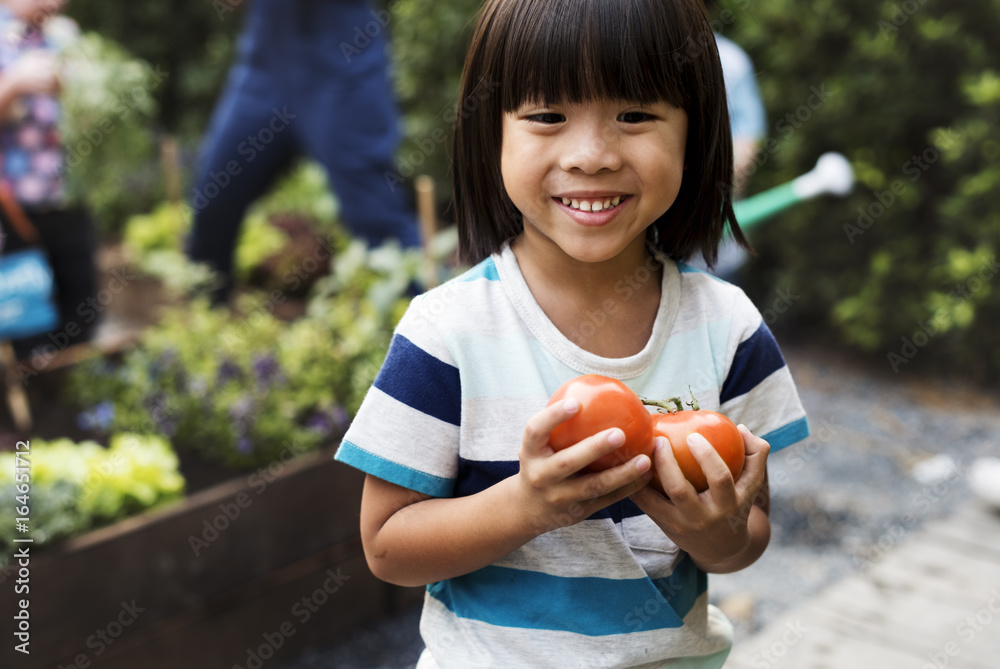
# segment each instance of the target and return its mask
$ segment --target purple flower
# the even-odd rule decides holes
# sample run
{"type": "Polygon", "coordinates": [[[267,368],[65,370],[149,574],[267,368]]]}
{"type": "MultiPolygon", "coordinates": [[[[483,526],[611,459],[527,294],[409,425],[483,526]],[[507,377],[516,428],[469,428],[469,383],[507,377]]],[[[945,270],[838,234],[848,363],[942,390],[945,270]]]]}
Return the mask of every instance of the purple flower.
{"type": "Polygon", "coordinates": [[[263,387],[270,386],[280,375],[281,370],[280,365],[276,358],[271,354],[258,355],[254,360],[253,365],[254,372],[258,386],[263,387]]]}
{"type": "Polygon", "coordinates": [[[236,380],[242,378],[242,371],[238,365],[227,357],[218,368],[216,380],[216,385],[223,385],[232,380],[236,380]]]}
{"type": "Polygon", "coordinates": [[[327,413],[323,412],[317,412],[306,421],[305,426],[308,430],[324,435],[329,434],[332,430],[334,426],[333,421],[327,413]]]}
{"type": "Polygon", "coordinates": [[[80,412],[77,417],[77,424],[80,429],[87,430],[107,431],[113,420],[115,415],[115,411],[113,403],[109,401],[103,401],[89,411],[80,412]]]}
{"type": "Polygon", "coordinates": [[[178,366],[179,358],[177,351],[171,348],[163,351],[150,365],[150,373],[153,378],[158,378],[178,366]]]}
{"type": "Polygon", "coordinates": [[[253,451],[253,445],[250,439],[244,436],[245,437],[241,437],[237,440],[236,447],[237,451],[243,454],[248,454],[253,451]]]}

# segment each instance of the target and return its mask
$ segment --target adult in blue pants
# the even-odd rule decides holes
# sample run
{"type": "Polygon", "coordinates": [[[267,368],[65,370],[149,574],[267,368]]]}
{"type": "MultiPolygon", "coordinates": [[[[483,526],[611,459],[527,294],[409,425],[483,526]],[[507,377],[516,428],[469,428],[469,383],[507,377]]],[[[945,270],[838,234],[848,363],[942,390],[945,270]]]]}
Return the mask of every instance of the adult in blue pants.
{"type": "Polygon", "coordinates": [[[353,235],[374,246],[394,237],[407,247],[419,244],[418,228],[408,195],[396,174],[394,158],[399,139],[398,117],[391,85],[385,35],[390,19],[389,12],[374,10],[367,0],[250,0],[235,62],[212,118],[200,155],[200,167],[191,201],[195,221],[187,248],[192,260],[206,263],[220,274],[223,283],[213,296],[217,302],[224,301],[230,291],[234,248],[245,211],[300,154],[312,157],[323,165],[341,206],[341,217],[353,235]]]}

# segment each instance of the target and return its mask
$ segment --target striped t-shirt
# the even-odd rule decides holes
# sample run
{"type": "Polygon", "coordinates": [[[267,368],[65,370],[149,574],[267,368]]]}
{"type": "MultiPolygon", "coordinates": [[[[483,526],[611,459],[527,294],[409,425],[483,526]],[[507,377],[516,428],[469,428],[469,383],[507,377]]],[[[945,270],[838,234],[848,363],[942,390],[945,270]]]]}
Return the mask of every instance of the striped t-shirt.
{"type": "MultiPolygon", "coordinates": [[[[526,421],[543,408],[561,383],[591,372],[619,379],[643,397],[687,396],[690,385],[702,408],[721,411],[779,449],[808,436],[807,422],[787,366],[763,318],[740,289],[682,264],[665,261],[660,304],[650,340],[640,353],[626,358],[602,358],[575,345],[548,320],[528,289],[509,246],[459,277],[414,299],[398,326],[385,363],[338,450],[337,459],[387,481],[439,498],[474,494],[519,471],[518,453],[526,421]]],[[[417,669],[529,668],[720,667],[732,642],[731,624],[707,600],[707,577],[627,498],[576,524],[543,534],[500,560],[473,573],[428,585],[421,623],[426,645],[417,669]]],[[[580,334],[591,333],[652,274],[643,267],[615,287],[620,299],[606,302],[603,310],[581,314],[580,334]]]]}

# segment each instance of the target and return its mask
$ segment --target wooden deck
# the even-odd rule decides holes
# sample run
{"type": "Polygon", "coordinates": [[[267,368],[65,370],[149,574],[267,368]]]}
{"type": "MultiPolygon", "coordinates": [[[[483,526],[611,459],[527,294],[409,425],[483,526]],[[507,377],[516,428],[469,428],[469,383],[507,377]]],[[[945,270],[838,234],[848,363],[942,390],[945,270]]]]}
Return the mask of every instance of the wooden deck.
{"type": "Polygon", "coordinates": [[[948,517],[899,536],[884,555],[857,573],[840,581],[803,605],[792,610],[749,639],[738,641],[725,669],[979,669],[1000,669],[1000,516],[973,500],[948,517]]]}

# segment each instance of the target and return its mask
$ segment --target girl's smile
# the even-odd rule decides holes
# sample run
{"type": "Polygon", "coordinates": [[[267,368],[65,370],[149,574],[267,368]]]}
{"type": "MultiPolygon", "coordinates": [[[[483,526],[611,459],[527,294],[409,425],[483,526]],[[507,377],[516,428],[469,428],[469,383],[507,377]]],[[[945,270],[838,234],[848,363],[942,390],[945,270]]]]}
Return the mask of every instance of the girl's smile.
{"type": "Polygon", "coordinates": [[[600,99],[592,102],[550,104],[529,103],[504,116],[501,155],[501,173],[508,196],[524,217],[524,241],[530,244],[541,243],[549,252],[583,262],[602,262],[616,257],[627,249],[643,249],[646,228],[670,208],[677,196],[683,176],[687,121],[686,112],[665,102],[639,104],[616,100],[600,99]]]}

